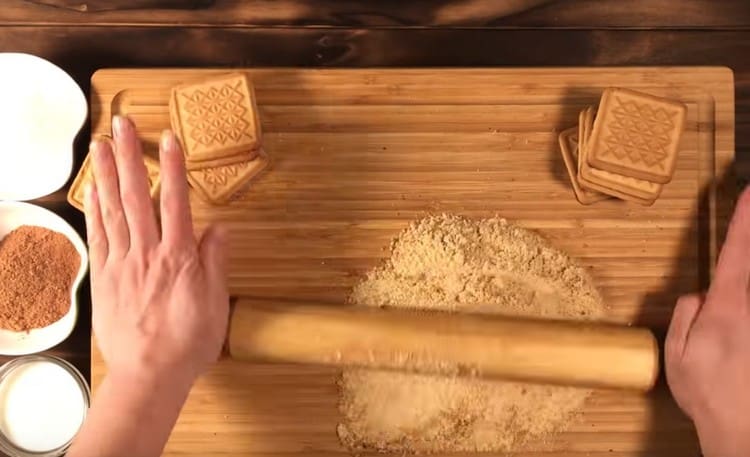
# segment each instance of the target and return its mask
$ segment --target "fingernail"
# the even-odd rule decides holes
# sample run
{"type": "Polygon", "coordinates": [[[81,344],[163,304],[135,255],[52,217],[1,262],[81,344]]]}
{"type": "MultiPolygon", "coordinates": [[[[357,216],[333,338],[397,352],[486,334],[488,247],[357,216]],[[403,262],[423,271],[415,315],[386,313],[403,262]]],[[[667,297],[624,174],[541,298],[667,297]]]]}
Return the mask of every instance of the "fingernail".
{"type": "Polygon", "coordinates": [[[90,142],[89,149],[89,153],[93,155],[92,156],[96,157],[96,155],[98,155],[101,148],[100,147],[100,141],[98,140],[93,140],[90,142]]]}
{"type": "Polygon", "coordinates": [[[113,134],[115,137],[119,137],[123,136],[126,132],[129,126],[128,121],[123,117],[118,115],[114,115],[112,120],[113,128],[113,134]]]}
{"type": "Polygon", "coordinates": [[[173,132],[169,130],[162,131],[160,142],[161,142],[161,148],[166,151],[173,151],[176,147],[176,141],[173,132]]]}

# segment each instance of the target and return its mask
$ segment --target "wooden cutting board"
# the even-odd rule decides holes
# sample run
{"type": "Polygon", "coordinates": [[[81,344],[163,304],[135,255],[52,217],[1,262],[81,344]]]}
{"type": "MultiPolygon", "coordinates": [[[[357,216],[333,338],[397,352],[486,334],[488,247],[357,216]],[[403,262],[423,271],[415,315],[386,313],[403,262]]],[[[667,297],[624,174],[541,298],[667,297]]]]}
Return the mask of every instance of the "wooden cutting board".
{"type": "MultiPolygon", "coordinates": [[[[412,221],[429,214],[447,212],[474,217],[502,216],[538,231],[589,268],[608,303],[610,320],[665,329],[677,295],[705,288],[732,201],[724,191],[734,154],[734,77],[728,68],[618,68],[343,70],[247,69],[255,85],[263,127],[265,149],[273,159],[272,169],[253,185],[252,190],[228,206],[213,207],[192,196],[196,226],[220,220],[231,230],[231,294],[343,302],[356,281],[388,255],[389,242],[412,221]],[[613,200],[583,207],[575,199],[558,149],[557,132],[576,124],[579,110],[596,102],[606,86],[623,86],[683,100],[689,107],[676,173],[654,206],[644,207],[613,200]]],[[[167,446],[166,455],[326,455],[346,453],[337,440],[337,370],[304,366],[249,364],[222,361],[196,385],[167,446]]],[[[568,431],[543,442],[529,442],[524,453],[552,455],[698,455],[693,431],[663,386],[651,395],[598,391],[568,431]]],[[[92,135],[109,133],[111,114],[127,114],[136,122],[149,154],[155,154],[159,131],[169,128],[168,103],[169,87],[229,71],[193,69],[100,70],[92,78],[92,135]]],[[[93,386],[100,382],[106,370],[99,354],[93,353],[93,386]]]]}

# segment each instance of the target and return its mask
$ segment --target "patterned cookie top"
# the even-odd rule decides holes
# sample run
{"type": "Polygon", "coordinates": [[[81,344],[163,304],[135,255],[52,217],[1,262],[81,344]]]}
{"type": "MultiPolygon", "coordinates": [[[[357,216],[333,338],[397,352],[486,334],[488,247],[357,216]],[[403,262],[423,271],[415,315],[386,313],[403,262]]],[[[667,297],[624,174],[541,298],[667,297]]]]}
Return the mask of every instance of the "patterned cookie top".
{"type": "Polygon", "coordinates": [[[269,162],[268,156],[260,150],[257,156],[252,160],[228,165],[205,168],[188,171],[188,179],[192,186],[210,203],[219,204],[225,203],[238,191],[248,184],[251,180],[268,166],[269,162]]]}
{"type": "Polygon", "coordinates": [[[180,136],[185,150],[186,160],[191,161],[205,161],[229,156],[245,151],[256,150],[260,145],[261,134],[253,88],[245,75],[236,73],[223,76],[199,83],[174,87],[170,103],[170,114],[173,130],[180,136]]]}
{"type": "MultiPolygon", "coordinates": [[[[581,151],[581,160],[579,160],[579,175],[589,182],[593,182],[645,199],[653,200],[661,193],[662,185],[645,180],[606,171],[595,168],[589,165],[588,160],[590,144],[588,141],[583,141],[581,151]]],[[[589,139],[592,134],[594,121],[594,112],[591,106],[584,111],[584,137],[589,139]]]]}
{"type": "Polygon", "coordinates": [[[593,166],[602,170],[657,183],[666,183],[670,181],[675,168],[679,142],[685,124],[686,108],[682,103],[629,90],[616,88],[611,88],[604,91],[588,147],[589,163],[593,166]]]}

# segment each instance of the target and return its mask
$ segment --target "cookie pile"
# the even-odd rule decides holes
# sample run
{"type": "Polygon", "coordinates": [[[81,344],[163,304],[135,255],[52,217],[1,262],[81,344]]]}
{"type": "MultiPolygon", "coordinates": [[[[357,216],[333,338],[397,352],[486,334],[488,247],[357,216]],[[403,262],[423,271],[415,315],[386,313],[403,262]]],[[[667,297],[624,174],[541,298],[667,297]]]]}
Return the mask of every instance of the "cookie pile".
{"type": "Polygon", "coordinates": [[[261,129],[253,87],[247,77],[240,73],[232,73],[195,84],[182,85],[173,88],[169,104],[171,127],[181,141],[186,160],[187,178],[191,185],[206,201],[216,204],[225,203],[268,165],[269,159],[261,148],[261,129]]]}
{"type": "MultiPolygon", "coordinates": [[[[206,201],[213,204],[224,204],[248,185],[250,181],[269,165],[269,158],[261,147],[261,128],[253,86],[243,73],[232,73],[219,76],[206,81],[173,87],[169,102],[170,121],[171,127],[181,142],[185,159],[187,178],[193,189],[206,201]]],[[[89,154],[85,159],[68,193],[68,202],[83,212],[84,188],[94,179],[89,154]]],[[[144,154],[151,196],[157,200],[160,184],[160,171],[158,161],[144,154]]]]}
{"type": "Polygon", "coordinates": [[[647,206],[652,205],[661,193],[663,186],[671,181],[675,168],[680,140],[685,123],[686,107],[683,103],[621,88],[609,88],[604,91],[596,115],[593,107],[587,107],[579,114],[579,125],[561,132],[559,139],[562,154],[577,200],[585,205],[613,197],[647,206]]]}

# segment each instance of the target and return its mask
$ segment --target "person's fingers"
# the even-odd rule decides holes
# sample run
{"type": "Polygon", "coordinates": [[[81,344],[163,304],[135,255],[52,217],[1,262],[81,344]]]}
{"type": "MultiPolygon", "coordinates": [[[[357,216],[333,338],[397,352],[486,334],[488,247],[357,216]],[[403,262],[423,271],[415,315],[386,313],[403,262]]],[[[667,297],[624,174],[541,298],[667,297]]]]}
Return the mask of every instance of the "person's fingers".
{"type": "Polygon", "coordinates": [[[692,412],[691,397],[686,384],[689,380],[689,376],[682,361],[689,342],[690,334],[697,320],[701,318],[700,314],[704,296],[696,295],[682,296],[676,303],[666,338],[664,356],[664,369],[670,390],[681,409],[689,416],[693,416],[692,412]]]}
{"type": "Polygon", "coordinates": [[[96,274],[105,264],[107,258],[108,244],[102,218],[99,200],[96,189],[95,183],[93,182],[84,189],[84,209],[87,232],[87,237],[89,248],[89,257],[92,270],[92,274],[96,274]]]}
{"type": "Polygon", "coordinates": [[[166,130],[162,132],[159,144],[159,159],[161,163],[161,211],[162,241],[169,246],[182,246],[195,245],[195,236],[193,232],[193,219],[190,209],[190,201],[188,194],[187,176],[185,169],[185,159],[176,137],[171,131],[166,130]]]}
{"type": "Polygon", "coordinates": [[[702,297],[696,294],[681,297],[676,303],[665,342],[665,364],[670,365],[679,362],[682,357],[688,338],[689,333],[698,315],[702,302],[702,297]]]}
{"type": "Polygon", "coordinates": [[[118,173],[121,200],[130,232],[132,247],[149,247],[158,244],[158,230],[153,205],[150,194],[146,168],[143,161],[143,154],[140,141],[137,137],[135,127],[128,118],[114,115],[113,120],[114,155],[118,173]]]}
{"type": "Polygon", "coordinates": [[[740,197],[735,207],[734,214],[730,223],[725,242],[721,251],[715,272],[714,285],[720,289],[732,291],[741,289],[743,293],[747,291],[750,278],[750,188],[746,188],[740,197]]]}
{"type": "Polygon", "coordinates": [[[162,236],[162,241],[171,246],[195,245],[191,212],[188,194],[188,187],[183,153],[175,136],[171,131],[163,131],[160,142],[161,190],[160,202],[161,206],[162,236]]]}
{"type": "Polygon", "coordinates": [[[228,273],[228,262],[227,233],[222,227],[215,225],[211,225],[204,233],[200,240],[199,253],[201,262],[211,284],[221,284],[226,286],[228,273]]]}
{"type": "Polygon", "coordinates": [[[94,140],[91,146],[93,165],[94,180],[96,184],[97,195],[100,207],[102,220],[108,243],[108,258],[120,258],[128,252],[130,243],[130,236],[126,218],[120,198],[119,181],[117,170],[111,146],[108,141],[94,140]]]}

